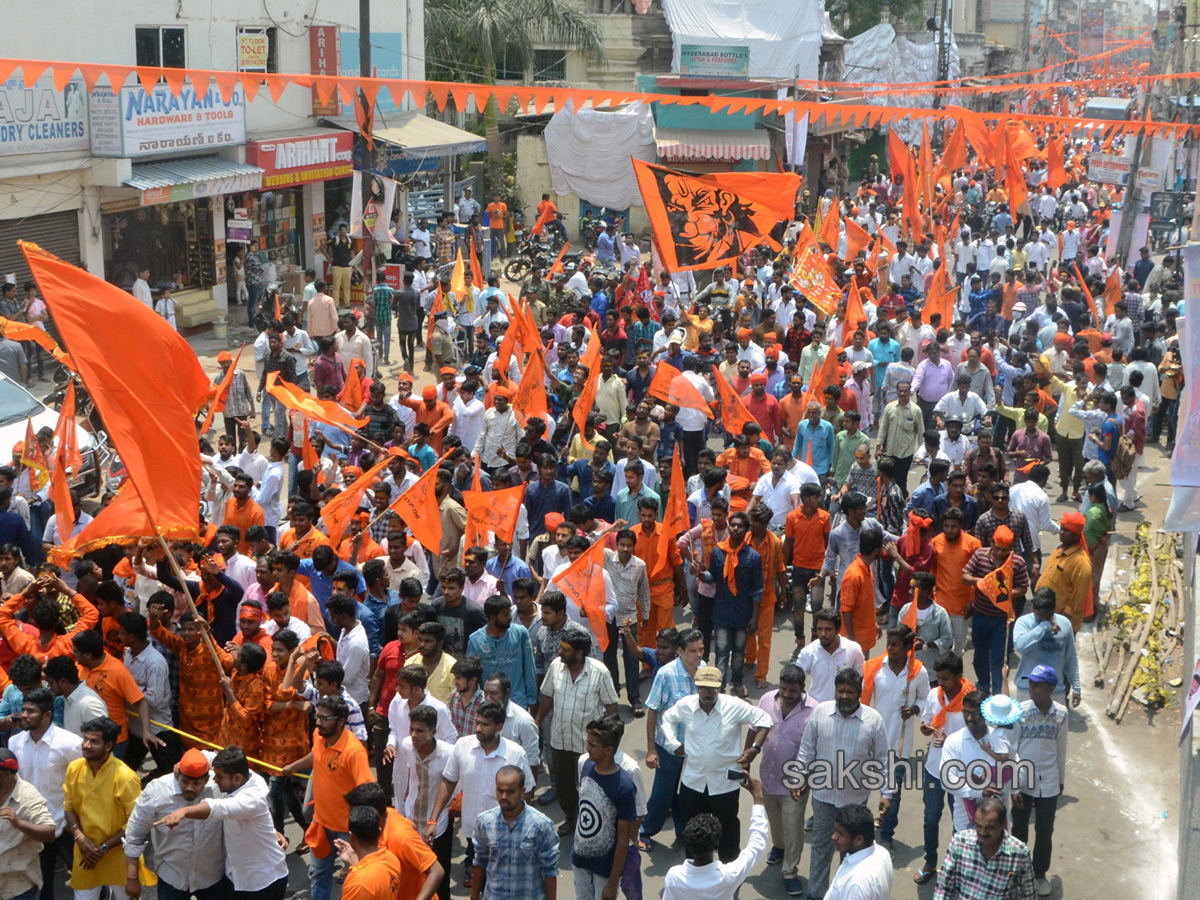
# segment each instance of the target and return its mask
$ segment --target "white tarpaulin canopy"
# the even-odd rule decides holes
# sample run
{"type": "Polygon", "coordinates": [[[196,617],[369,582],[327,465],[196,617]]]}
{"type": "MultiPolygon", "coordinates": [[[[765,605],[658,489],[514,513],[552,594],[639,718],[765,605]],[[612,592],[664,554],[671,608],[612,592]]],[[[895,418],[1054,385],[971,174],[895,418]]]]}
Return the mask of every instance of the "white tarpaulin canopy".
{"type": "Polygon", "coordinates": [[[785,3],[778,0],[663,0],[664,12],[673,40],[673,71],[679,72],[681,44],[749,48],[749,78],[797,78],[804,80],[817,80],[821,45],[823,0],[785,3]]]}
{"type": "Polygon", "coordinates": [[[630,158],[651,162],[656,160],[654,123],[650,106],[639,102],[615,111],[606,111],[584,108],[577,112],[569,100],[565,106],[554,114],[544,131],[553,189],[559,195],[573,193],[586,202],[614,209],[625,209],[632,205],[643,205],[630,158]]]}

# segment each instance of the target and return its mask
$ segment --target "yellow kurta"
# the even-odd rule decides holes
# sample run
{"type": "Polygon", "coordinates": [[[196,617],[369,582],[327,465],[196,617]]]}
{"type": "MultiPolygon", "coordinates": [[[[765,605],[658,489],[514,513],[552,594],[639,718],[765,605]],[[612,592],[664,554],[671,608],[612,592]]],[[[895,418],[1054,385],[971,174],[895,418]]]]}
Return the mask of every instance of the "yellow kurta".
{"type": "MultiPolygon", "coordinates": [[[[78,759],[69,764],[64,780],[64,810],[74,812],[85,836],[98,846],[111,835],[123,830],[133,810],[142,788],[138,776],[115,756],[111,756],[95,775],[85,759],[78,759]]],[[[70,886],[77,891],[107,885],[124,885],[126,878],[126,858],[120,846],[113,847],[94,869],[84,869],[80,849],[75,845],[70,886]]],[[[157,884],[157,877],[140,863],[141,883],[149,885],[157,884]]]]}

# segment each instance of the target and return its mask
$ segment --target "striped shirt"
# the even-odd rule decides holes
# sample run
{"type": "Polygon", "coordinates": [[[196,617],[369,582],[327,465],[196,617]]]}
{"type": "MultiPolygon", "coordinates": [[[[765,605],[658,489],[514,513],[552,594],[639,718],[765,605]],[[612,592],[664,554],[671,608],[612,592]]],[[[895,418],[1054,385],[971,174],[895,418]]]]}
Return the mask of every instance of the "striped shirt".
{"type": "Polygon", "coordinates": [[[523,810],[511,826],[498,806],[481,814],[475,824],[474,833],[476,863],[486,870],[487,879],[482,891],[482,900],[546,900],[545,878],[557,878],[559,871],[559,841],[554,824],[549,818],[528,804],[524,804],[523,810]]]}
{"type": "Polygon", "coordinates": [[[846,777],[835,787],[822,786],[837,774],[832,767],[818,775],[810,785],[814,799],[838,807],[865,803],[870,796],[871,790],[855,788],[853,771],[849,768],[852,761],[878,760],[887,763],[889,747],[883,717],[875,709],[860,705],[851,716],[844,716],[837,710],[836,701],[824,701],[813,712],[803,735],[797,760],[807,770],[815,760],[835,760],[841,755],[847,768],[846,777]]]}
{"type": "Polygon", "coordinates": [[[475,694],[465,703],[462,696],[457,689],[451,695],[448,703],[452,724],[459,737],[475,733],[475,724],[477,711],[484,698],[483,690],[477,687],[475,694]]]}
{"type": "Polygon", "coordinates": [[[585,659],[583,669],[574,681],[569,670],[559,657],[548,666],[541,693],[554,702],[554,714],[551,720],[550,743],[552,748],[577,753],[586,752],[586,724],[604,714],[606,706],[614,705],[619,701],[610,674],[602,663],[590,657],[585,659]]]}
{"type": "Polygon", "coordinates": [[[649,618],[650,604],[650,591],[645,561],[633,555],[627,564],[621,564],[617,551],[605,550],[604,569],[610,579],[616,595],[618,620],[624,617],[631,617],[635,623],[639,621],[638,610],[642,620],[649,618]]]}

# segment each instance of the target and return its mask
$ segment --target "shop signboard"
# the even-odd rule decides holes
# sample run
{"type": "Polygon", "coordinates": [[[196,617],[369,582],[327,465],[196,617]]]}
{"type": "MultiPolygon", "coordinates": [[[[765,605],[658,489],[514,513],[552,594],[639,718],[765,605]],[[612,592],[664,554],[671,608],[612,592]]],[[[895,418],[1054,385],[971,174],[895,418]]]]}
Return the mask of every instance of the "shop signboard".
{"type": "Polygon", "coordinates": [[[349,177],[353,168],[354,134],[348,131],[336,130],[320,134],[291,137],[268,141],[251,141],[246,144],[246,162],[264,169],[263,189],[275,189],[300,185],[307,183],[349,177]]]}
{"type": "Polygon", "coordinates": [[[1121,156],[1102,154],[1092,154],[1088,161],[1088,176],[1090,180],[1106,184],[1123,185],[1127,183],[1133,161],[1121,156]]]}
{"type": "MultiPolygon", "coordinates": [[[[371,77],[383,79],[400,79],[404,77],[404,35],[400,32],[384,32],[372,30],[370,35],[371,41],[371,77]]],[[[355,31],[344,31],[341,35],[341,47],[339,72],[342,76],[357,77],[360,73],[359,32],[355,31]]],[[[376,99],[376,113],[396,112],[399,108],[393,100],[389,90],[385,89],[379,92],[376,99]]]]}
{"type": "Polygon", "coordinates": [[[402,289],[402,278],[403,266],[396,264],[385,264],[382,269],[382,280],[390,287],[394,290],[398,291],[402,289]]]}
{"type": "MultiPolygon", "coordinates": [[[[326,75],[335,76],[340,74],[340,26],[326,25],[309,27],[310,47],[310,73],[316,75],[326,75]]],[[[312,112],[314,116],[336,116],[340,114],[341,106],[337,90],[331,91],[327,102],[322,102],[315,87],[312,92],[312,112]]]]}
{"type": "Polygon", "coordinates": [[[201,94],[188,82],[176,97],[167,84],[158,84],[149,92],[140,85],[122,88],[117,92],[98,86],[91,94],[90,110],[92,133],[92,152],[94,156],[134,158],[180,152],[208,151],[245,144],[245,92],[239,83],[230,99],[226,101],[215,84],[201,94]]]}
{"type": "Polygon", "coordinates": [[[743,78],[749,77],[750,54],[748,46],[734,46],[682,44],[680,48],[679,74],[685,76],[743,78]]]}
{"type": "Polygon", "coordinates": [[[27,88],[22,77],[15,76],[0,84],[0,156],[30,153],[47,153],[87,149],[89,145],[87,111],[87,95],[82,79],[71,79],[60,92],[49,74],[37,80],[31,88],[27,88]]]}
{"type": "Polygon", "coordinates": [[[234,174],[180,184],[143,189],[141,193],[141,205],[146,206],[243,193],[260,190],[262,186],[262,177],[259,171],[234,174]]]}
{"type": "Polygon", "coordinates": [[[1090,5],[1080,10],[1080,53],[1085,56],[1103,53],[1105,46],[1106,9],[1099,5],[1090,5]]]}

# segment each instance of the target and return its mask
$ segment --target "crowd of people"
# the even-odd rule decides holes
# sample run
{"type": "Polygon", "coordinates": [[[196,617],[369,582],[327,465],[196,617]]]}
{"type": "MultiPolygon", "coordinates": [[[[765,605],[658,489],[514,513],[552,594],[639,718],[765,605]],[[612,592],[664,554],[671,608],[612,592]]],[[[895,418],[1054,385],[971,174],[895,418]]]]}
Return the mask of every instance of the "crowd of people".
{"type": "MultiPolygon", "coordinates": [[[[904,793],[921,793],[924,859],[913,880],[936,883],[938,899],[1049,896],[1055,811],[1066,780],[1069,709],[1082,700],[1075,639],[1093,610],[1116,517],[1140,505],[1137,478],[1147,443],[1174,442],[1182,376],[1175,327],[1180,273],[1147,252],[1126,272],[1105,254],[1105,188],[1075,179],[1051,189],[1031,164],[1029,200],[1010,212],[1003,185],[982,165],[954,173],[939,187],[938,241],[905,239],[897,212],[903,187],[872,171],[853,195],[827,192],[778,252],[760,247],[698,289],[693,273],[656,272],[638,250],[613,272],[585,261],[532,275],[512,293],[419,261],[399,291],[376,285],[364,315],[341,311],[314,277],[302,308],[267,326],[254,344],[255,384],[223,352],[215,383],[225,386],[223,430],[200,438],[203,501],[196,541],[99,546],[67,560],[36,471],[0,468],[0,733],[0,899],[52,900],[61,862],[77,900],[156,885],[160,897],[282,899],[290,889],[286,853],[306,854],[311,899],[347,898],[446,900],[455,882],[476,899],[553,898],[567,868],[579,900],[642,896],[642,867],[671,827],[688,860],[667,872],[664,898],[731,897],[746,877],[781,880],[787,895],[837,899],[891,897],[894,845],[904,793]],[[477,527],[463,494],[525,487],[510,534],[477,527]],[[441,539],[425,547],[395,502],[430,473],[441,539]],[[277,378],[367,423],[357,432],[306,419],[271,390],[277,378]],[[599,542],[606,609],[585,609],[562,580],[599,542]],[[803,259],[817,252],[845,294],[830,312],[803,288],[803,259]],[[533,358],[544,360],[546,415],[514,408],[519,384],[533,358]],[[361,506],[339,530],[325,510],[365,477],[361,506]],[[545,346],[517,348],[505,337],[521,317],[532,321],[545,346]],[[955,292],[949,320],[924,308],[934,290],[955,292]],[[834,760],[875,771],[881,779],[828,774],[834,760]],[[748,838],[740,825],[741,789],[753,796],[748,838]],[[421,343],[432,382],[415,393],[421,343]],[[685,384],[664,400],[660,366],[685,384]],[[624,731],[645,724],[645,757],[624,731]],[[852,223],[872,240],[851,253],[852,223]],[[985,587],[1006,572],[1003,595],[985,587]]],[[[76,535],[88,520],[75,497],[76,535]]]]}

